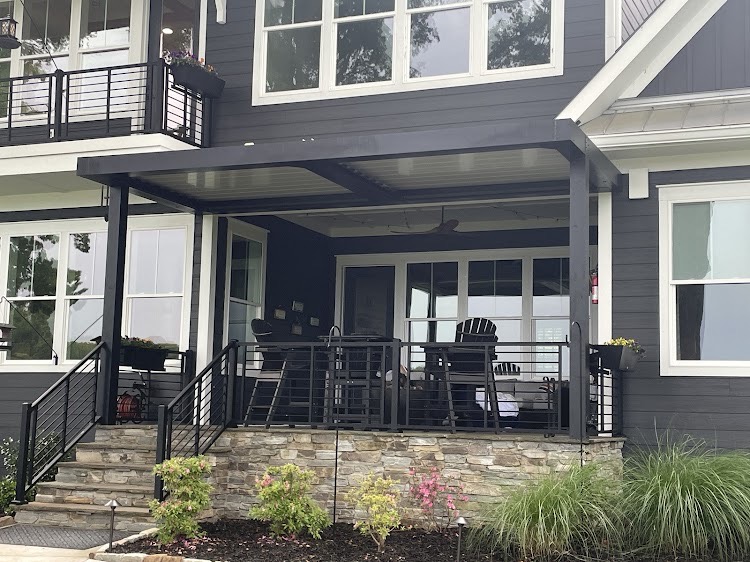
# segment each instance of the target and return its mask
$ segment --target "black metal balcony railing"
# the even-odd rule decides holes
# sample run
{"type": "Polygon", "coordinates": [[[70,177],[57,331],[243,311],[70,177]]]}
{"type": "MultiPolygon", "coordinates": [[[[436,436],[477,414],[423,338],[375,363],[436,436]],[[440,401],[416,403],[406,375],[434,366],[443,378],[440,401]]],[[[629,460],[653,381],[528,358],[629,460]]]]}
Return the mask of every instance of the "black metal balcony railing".
{"type": "Polygon", "coordinates": [[[200,94],[174,84],[169,65],[161,61],[73,71],[58,70],[53,73],[0,79],[0,146],[20,145],[54,141],[90,139],[146,133],[165,133],[195,146],[206,147],[209,143],[209,119],[211,100],[203,98],[200,94]]]}

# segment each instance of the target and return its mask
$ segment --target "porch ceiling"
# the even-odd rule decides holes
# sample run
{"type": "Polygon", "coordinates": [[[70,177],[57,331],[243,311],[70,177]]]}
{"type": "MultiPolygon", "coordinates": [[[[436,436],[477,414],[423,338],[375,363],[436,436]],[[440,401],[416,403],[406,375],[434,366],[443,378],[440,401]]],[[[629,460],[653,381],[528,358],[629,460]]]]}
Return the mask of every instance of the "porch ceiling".
{"type": "Polygon", "coordinates": [[[142,154],[79,159],[78,175],[107,185],[126,186],[153,200],[180,208],[212,213],[266,213],[296,210],[398,205],[568,194],[569,190],[570,159],[583,153],[589,157],[593,190],[609,190],[619,185],[619,171],[586,137],[573,122],[547,120],[466,128],[319,139],[154,154],[142,154]]]}

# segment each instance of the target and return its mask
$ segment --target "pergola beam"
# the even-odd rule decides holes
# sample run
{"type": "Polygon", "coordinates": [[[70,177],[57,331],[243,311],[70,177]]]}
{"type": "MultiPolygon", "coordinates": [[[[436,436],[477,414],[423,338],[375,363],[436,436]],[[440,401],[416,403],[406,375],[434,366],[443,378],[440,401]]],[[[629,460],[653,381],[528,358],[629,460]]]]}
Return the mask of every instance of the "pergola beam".
{"type": "Polygon", "coordinates": [[[392,201],[399,198],[398,192],[381,186],[358,174],[340,164],[333,162],[317,162],[305,165],[306,169],[319,176],[340,186],[357,195],[361,196],[374,203],[382,203],[392,201]]]}

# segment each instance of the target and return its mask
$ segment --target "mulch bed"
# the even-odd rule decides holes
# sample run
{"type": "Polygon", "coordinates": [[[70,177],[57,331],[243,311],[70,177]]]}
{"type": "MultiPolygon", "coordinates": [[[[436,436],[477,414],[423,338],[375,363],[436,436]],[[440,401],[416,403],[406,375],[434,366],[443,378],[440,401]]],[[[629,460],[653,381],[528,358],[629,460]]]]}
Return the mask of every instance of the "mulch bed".
{"type": "MultiPolygon", "coordinates": [[[[451,532],[447,534],[433,533],[413,529],[394,532],[389,536],[385,553],[378,555],[376,545],[370,538],[353,529],[352,525],[340,524],[326,530],[319,541],[307,538],[288,540],[271,538],[267,525],[251,520],[221,520],[214,523],[201,525],[207,536],[189,543],[181,542],[162,547],[154,539],[147,539],[114,548],[113,552],[121,553],[136,552],[151,554],[167,554],[231,562],[455,562],[457,550],[457,532],[451,532]]],[[[462,562],[488,562],[492,560],[489,556],[461,555],[462,562]]]]}

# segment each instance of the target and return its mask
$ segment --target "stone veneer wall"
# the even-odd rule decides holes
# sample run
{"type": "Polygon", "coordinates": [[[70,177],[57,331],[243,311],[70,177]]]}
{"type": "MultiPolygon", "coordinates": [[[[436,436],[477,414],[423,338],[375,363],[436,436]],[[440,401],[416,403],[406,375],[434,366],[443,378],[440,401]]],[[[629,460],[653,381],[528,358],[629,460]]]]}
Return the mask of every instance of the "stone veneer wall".
{"type": "MultiPolygon", "coordinates": [[[[463,483],[469,500],[461,512],[467,519],[475,516],[481,504],[493,501],[512,489],[542,475],[562,471],[581,462],[581,444],[566,438],[545,438],[539,435],[425,433],[421,432],[397,433],[350,431],[339,431],[339,444],[337,520],[349,521],[353,512],[344,499],[345,493],[365,475],[371,472],[391,477],[406,491],[410,467],[423,468],[425,472],[436,465],[445,477],[452,477],[463,483]]],[[[267,466],[291,463],[313,470],[318,478],[313,495],[331,512],[333,507],[336,434],[329,430],[299,429],[264,429],[241,428],[226,431],[218,445],[229,452],[218,452],[211,456],[216,464],[213,479],[216,489],[214,496],[214,510],[219,515],[230,517],[246,516],[255,496],[254,482],[267,466]]],[[[596,438],[583,445],[583,462],[596,461],[606,466],[615,479],[621,473],[623,438],[596,438]]]]}

